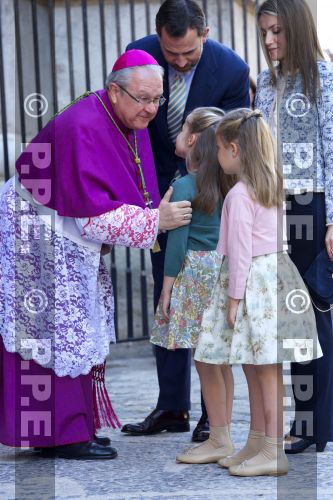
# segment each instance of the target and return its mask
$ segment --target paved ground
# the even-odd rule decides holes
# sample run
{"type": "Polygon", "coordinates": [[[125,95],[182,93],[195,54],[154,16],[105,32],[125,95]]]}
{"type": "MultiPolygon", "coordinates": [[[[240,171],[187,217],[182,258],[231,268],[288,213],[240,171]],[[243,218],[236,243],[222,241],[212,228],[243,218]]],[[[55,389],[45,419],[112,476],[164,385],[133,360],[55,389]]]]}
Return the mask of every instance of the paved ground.
{"type": "MultiPolygon", "coordinates": [[[[0,445],[0,500],[15,499],[46,500],[54,498],[58,500],[99,500],[104,499],[127,500],[165,499],[169,500],[262,499],[266,500],[279,499],[331,499],[333,495],[333,444],[329,445],[324,453],[317,455],[311,451],[290,458],[290,474],[282,478],[235,478],[214,464],[206,465],[190,465],[176,464],[175,455],[189,445],[190,433],[176,434],[167,433],[146,437],[128,437],[117,431],[107,431],[119,453],[117,460],[102,462],[77,462],[62,460],[40,460],[27,451],[21,451],[15,459],[12,449],[0,445]]],[[[157,395],[157,383],[154,362],[150,346],[145,343],[134,343],[129,346],[123,345],[115,346],[108,370],[108,386],[119,417],[123,423],[139,420],[154,408],[157,395]]],[[[232,436],[238,449],[246,437],[248,426],[248,409],[246,385],[241,370],[235,368],[236,390],[232,436]]],[[[191,415],[192,430],[200,413],[197,376],[193,368],[193,407],[191,415]]]]}

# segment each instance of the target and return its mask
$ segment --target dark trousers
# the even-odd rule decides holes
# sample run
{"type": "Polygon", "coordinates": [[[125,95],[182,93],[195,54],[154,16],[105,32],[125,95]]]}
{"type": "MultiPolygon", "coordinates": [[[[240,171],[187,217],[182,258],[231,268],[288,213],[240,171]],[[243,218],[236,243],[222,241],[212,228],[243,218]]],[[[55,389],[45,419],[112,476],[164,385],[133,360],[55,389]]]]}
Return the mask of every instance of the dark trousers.
{"type": "MultiPolygon", "coordinates": [[[[295,397],[295,419],[291,431],[292,435],[302,437],[312,437],[312,423],[313,425],[313,435],[316,441],[333,441],[333,339],[332,318],[330,312],[320,312],[315,308],[316,321],[319,340],[324,356],[307,364],[291,363],[291,371],[294,395],[301,392],[294,387],[299,387],[304,392],[310,387],[306,385],[311,379],[313,386],[313,390],[308,392],[310,396],[304,401],[295,397]],[[304,383],[302,387],[302,377],[304,377],[304,383]]],[[[305,203],[310,194],[287,197],[287,202],[291,204],[287,209],[287,225],[290,236],[288,240],[290,247],[290,256],[302,276],[315,258],[325,246],[324,242],[326,230],[325,219],[325,198],[323,193],[314,193],[312,201],[305,203]],[[301,227],[300,223],[303,223],[302,234],[296,234],[296,229],[301,227]]],[[[312,299],[319,308],[323,310],[329,309],[329,305],[318,298],[315,293],[311,293],[312,299]]]]}
{"type": "MultiPolygon", "coordinates": [[[[156,408],[161,409],[179,411],[190,410],[191,359],[191,349],[177,349],[173,351],[159,346],[155,346],[155,350],[159,387],[160,391],[156,408]]],[[[167,238],[167,233],[159,235],[158,239],[161,249],[159,253],[151,253],[152,267],[154,282],[154,309],[156,310],[160,296],[163,284],[163,279],[164,261],[167,238]]],[[[202,403],[202,410],[206,415],[206,410],[204,406],[203,399],[201,399],[202,403]]]]}

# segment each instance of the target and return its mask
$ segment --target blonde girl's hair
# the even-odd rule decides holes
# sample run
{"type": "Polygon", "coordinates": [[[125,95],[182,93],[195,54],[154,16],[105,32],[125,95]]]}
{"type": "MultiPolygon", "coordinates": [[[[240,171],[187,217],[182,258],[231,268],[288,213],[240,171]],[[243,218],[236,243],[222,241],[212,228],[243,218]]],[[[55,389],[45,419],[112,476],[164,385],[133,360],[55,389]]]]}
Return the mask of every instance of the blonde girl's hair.
{"type": "Polygon", "coordinates": [[[289,73],[294,81],[297,74],[300,73],[303,85],[303,91],[313,103],[320,92],[320,84],[317,61],[325,59],[318,38],[315,23],[310,8],[305,0],[265,0],[258,8],[256,12],[257,23],[260,35],[262,48],[271,74],[272,83],[276,86],[277,80],[277,69],[285,74],[289,73]],[[280,18],[282,27],[285,31],[286,45],[286,54],[284,59],[282,65],[274,66],[264,42],[260,27],[260,17],[265,14],[277,16],[280,18]]]}
{"type": "Polygon", "coordinates": [[[196,179],[197,195],[192,202],[193,209],[198,210],[209,215],[211,215],[222,200],[232,185],[232,179],[228,179],[222,170],[218,162],[215,134],[217,125],[225,114],[221,109],[213,107],[201,107],[193,110],[187,117],[185,122],[188,128],[190,134],[197,134],[197,138],[186,159],[186,162],[196,169],[196,179]]]}
{"type": "Polygon", "coordinates": [[[283,200],[283,178],[277,163],[276,149],[275,142],[270,131],[259,110],[239,109],[230,112],[222,119],[216,131],[216,135],[226,147],[233,142],[239,145],[240,152],[241,172],[238,178],[246,183],[253,198],[266,207],[282,206],[283,200]]]}

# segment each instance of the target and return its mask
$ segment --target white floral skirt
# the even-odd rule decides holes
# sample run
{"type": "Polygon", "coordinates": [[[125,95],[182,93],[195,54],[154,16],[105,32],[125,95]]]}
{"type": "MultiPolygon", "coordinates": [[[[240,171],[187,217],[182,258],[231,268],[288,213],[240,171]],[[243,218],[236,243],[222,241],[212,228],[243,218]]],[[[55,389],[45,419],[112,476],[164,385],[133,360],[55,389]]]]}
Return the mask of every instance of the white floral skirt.
{"type": "Polygon", "coordinates": [[[213,288],[217,279],[222,260],[216,251],[197,251],[189,250],[186,255],[183,267],[176,279],[173,287],[170,306],[170,317],[169,322],[165,319],[161,309],[161,304],[158,305],[151,334],[150,341],[154,344],[173,350],[177,348],[191,348],[196,346],[201,326],[202,315],[204,310],[208,305],[213,288]]]}
{"type": "Polygon", "coordinates": [[[256,365],[280,363],[285,361],[302,362],[321,357],[322,353],[317,335],[315,318],[310,298],[305,285],[296,267],[286,253],[282,252],[252,258],[244,299],[240,301],[234,329],[230,329],[227,323],[226,316],[228,297],[228,258],[224,258],[216,285],[208,308],[204,311],[201,330],[195,355],[195,360],[213,364],[252,364],[256,365]]]}

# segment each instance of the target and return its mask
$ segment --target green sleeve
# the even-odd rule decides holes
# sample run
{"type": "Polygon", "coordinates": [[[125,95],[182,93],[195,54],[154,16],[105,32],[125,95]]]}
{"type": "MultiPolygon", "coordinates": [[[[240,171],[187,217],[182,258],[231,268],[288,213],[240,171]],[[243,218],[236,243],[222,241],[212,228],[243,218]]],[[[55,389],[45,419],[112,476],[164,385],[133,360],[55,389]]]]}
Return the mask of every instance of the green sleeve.
{"type": "MultiPolygon", "coordinates": [[[[170,231],[168,233],[168,238],[165,257],[164,272],[164,276],[176,277],[181,270],[185,257],[187,251],[188,239],[190,225],[186,225],[170,231]]],[[[184,183],[182,178],[173,184],[173,192],[171,201],[182,201],[184,200],[191,201],[191,196],[190,191],[184,183]]]]}

